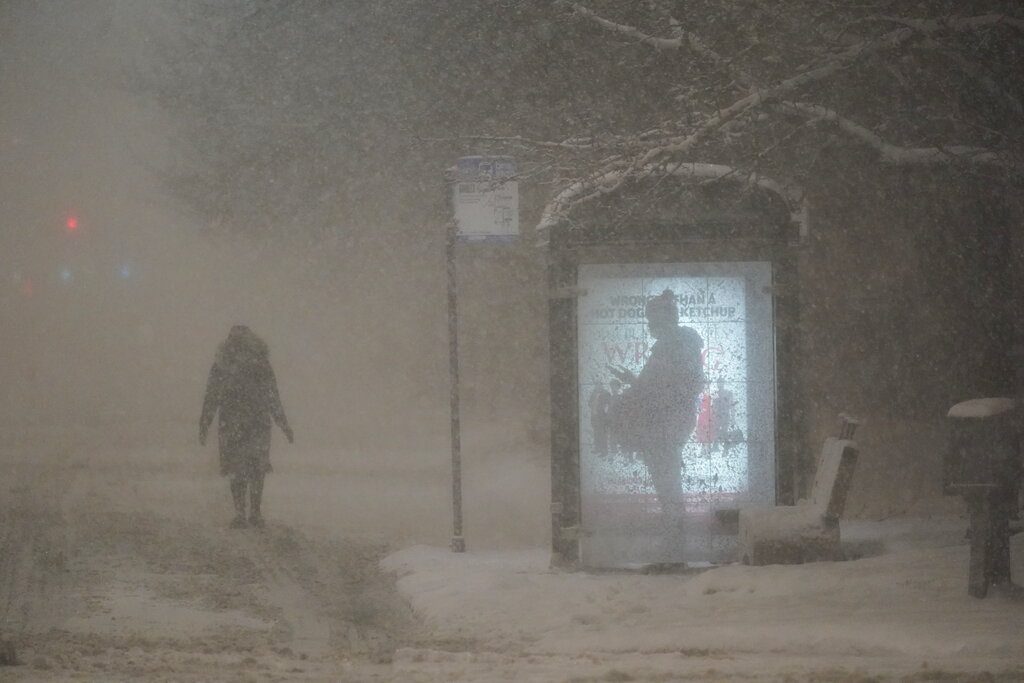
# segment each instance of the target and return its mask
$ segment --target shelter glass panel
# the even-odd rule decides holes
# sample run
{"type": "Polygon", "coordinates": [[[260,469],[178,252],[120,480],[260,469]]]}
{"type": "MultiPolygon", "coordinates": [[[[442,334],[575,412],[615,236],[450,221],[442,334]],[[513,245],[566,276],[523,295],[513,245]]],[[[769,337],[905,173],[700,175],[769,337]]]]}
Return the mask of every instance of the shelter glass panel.
{"type": "Polygon", "coordinates": [[[582,525],[581,560],[586,567],[613,567],[666,562],[731,562],[736,542],[733,511],[747,503],[775,503],[775,367],[771,264],[767,262],[704,263],[580,265],[579,269],[578,340],[582,525]]]}

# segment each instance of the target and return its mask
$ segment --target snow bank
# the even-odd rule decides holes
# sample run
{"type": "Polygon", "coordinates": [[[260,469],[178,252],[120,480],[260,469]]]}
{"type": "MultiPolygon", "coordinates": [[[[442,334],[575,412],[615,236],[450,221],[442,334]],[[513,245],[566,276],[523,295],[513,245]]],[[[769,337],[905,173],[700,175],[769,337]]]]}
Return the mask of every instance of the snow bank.
{"type": "MultiPolygon", "coordinates": [[[[1024,608],[1008,598],[977,600],[966,596],[967,547],[961,520],[909,521],[904,519],[878,523],[856,522],[843,529],[849,548],[886,548],[886,552],[855,561],[787,566],[748,567],[733,565],[683,575],[597,574],[565,572],[549,569],[547,551],[451,553],[444,549],[416,545],[385,558],[383,567],[397,573],[399,588],[440,637],[471,641],[488,650],[581,656],[587,653],[645,653],[699,651],[739,654],[760,653],[894,658],[920,661],[971,656],[1003,669],[1024,660],[1024,608]]],[[[1017,576],[1024,576],[1024,546],[1018,539],[1014,550],[1017,576]]]]}

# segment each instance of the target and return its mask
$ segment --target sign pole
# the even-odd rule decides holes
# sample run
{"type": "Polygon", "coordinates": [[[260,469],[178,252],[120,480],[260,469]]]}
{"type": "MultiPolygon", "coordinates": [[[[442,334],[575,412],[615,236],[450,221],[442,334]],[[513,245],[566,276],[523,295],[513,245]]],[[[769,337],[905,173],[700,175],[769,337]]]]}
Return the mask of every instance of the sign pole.
{"type": "MultiPolygon", "coordinates": [[[[453,212],[449,210],[446,239],[447,290],[449,347],[451,447],[453,521],[453,533],[451,541],[451,551],[458,553],[465,552],[465,539],[463,533],[462,494],[460,407],[458,345],[458,317],[456,259],[457,225],[453,212]]],[[[451,197],[452,189],[449,184],[446,188],[448,195],[447,207],[452,208],[451,197]]]]}
{"type": "Polygon", "coordinates": [[[456,247],[460,238],[471,240],[512,239],[518,234],[518,184],[514,159],[506,156],[474,156],[461,158],[446,173],[446,193],[447,219],[446,250],[449,349],[453,531],[451,542],[451,552],[465,552],[465,540],[463,532],[462,481],[458,341],[458,317],[456,263],[456,247]]]}

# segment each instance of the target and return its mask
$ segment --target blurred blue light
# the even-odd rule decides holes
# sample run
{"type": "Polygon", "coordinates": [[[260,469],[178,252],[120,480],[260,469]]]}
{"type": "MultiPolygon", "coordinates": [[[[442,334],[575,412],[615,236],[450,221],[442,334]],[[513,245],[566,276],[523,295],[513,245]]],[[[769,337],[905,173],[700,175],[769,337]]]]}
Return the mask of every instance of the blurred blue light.
{"type": "Polygon", "coordinates": [[[70,269],[66,268],[62,268],[59,273],[59,276],[62,282],[67,283],[73,279],[73,275],[70,269]]]}
{"type": "Polygon", "coordinates": [[[131,277],[132,271],[130,264],[122,264],[118,269],[118,276],[123,279],[127,279],[131,277]]]}

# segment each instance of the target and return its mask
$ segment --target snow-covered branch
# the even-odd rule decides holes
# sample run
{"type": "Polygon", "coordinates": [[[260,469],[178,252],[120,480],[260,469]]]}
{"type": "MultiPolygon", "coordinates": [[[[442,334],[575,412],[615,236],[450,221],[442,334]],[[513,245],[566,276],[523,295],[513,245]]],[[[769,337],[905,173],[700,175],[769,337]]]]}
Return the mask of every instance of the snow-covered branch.
{"type": "MultiPolygon", "coordinates": [[[[973,164],[1006,165],[1007,161],[993,150],[962,145],[943,147],[903,147],[886,140],[866,127],[823,107],[788,101],[809,86],[827,79],[873,55],[898,49],[914,42],[954,32],[982,31],[1005,26],[1018,31],[1024,30],[1024,20],[996,14],[966,17],[951,17],[938,20],[901,20],[896,28],[831,53],[767,87],[756,88],[681,132],[636,141],[626,153],[614,155],[596,167],[590,175],[570,182],[546,207],[538,228],[547,228],[567,217],[573,207],[601,195],[616,191],[628,180],[661,174],[710,179],[737,174],[735,169],[713,164],[678,163],[679,159],[694,155],[698,147],[715,135],[758,113],[764,106],[778,104],[809,119],[830,122],[843,132],[876,150],[885,163],[900,165],[922,165],[960,162],[973,164]]],[[[614,33],[631,38],[660,50],[677,50],[687,46],[736,74],[734,66],[684,30],[680,24],[669,16],[672,38],[662,38],[645,33],[635,27],[605,19],[578,2],[567,3],[575,13],[614,33]]],[[[780,194],[793,207],[802,204],[760,176],[749,175],[746,182],[780,194]]],[[[793,208],[795,220],[801,221],[801,210],[793,208]]],[[[743,83],[750,84],[751,78],[741,72],[743,83]]]]}
{"type": "Polygon", "coordinates": [[[1009,89],[995,79],[987,67],[969,57],[962,51],[947,47],[937,41],[931,41],[926,47],[936,50],[938,54],[945,56],[961,71],[986,91],[989,95],[1006,103],[1019,116],[1024,116],[1024,102],[1009,89]]]}
{"type": "Polygon", "coordinates": [[[966,17],[955,16],[941,19],[925,20],[904,17],[890,16],[880,17],[885,20],[925,34],[933,34],[946,29],[956,31],[971,31],[993,27],[1004,26],[1024,32],[1024,19],[1013,17],[1003,14],[988,14],[966,17]]]}
{"type": "Polygon", "coordinates": [[[731,178],[750,187],[758,187],[779,197],[789,206],[793,220],[801,224],[806,220],[807,214],[803,193],[789,189],[777,181],[757,173],[748,173],[727,165],[691,162],[666,165],[651,165],[635,171],[627,168],[609,171],[586,180],[581,180],[571,184],[560,192],[546,205],[537,229],[543,231],[551,228],[568,217],[572,209],[594,197],[614,191],[620,187],[626,180],[660,176],[671,176],[687,181],[694,180],[718,181],[731,178]]]}
{"type": "Polygon", "coordinates": [[[695,53],[727,69],[742,83],[749,88],[754,86],[754,80],[752,76],[732,63],[707,45],[704,41],[695,34],[684,29],[681,22],[674,17],[668,16],[672,38],[666,38],[650,35],[632,26],[611,21],[601,16],[579,3],[570,3],[574,12],[612,32],[628,37],[659,50],[677,50],[687,46],[695,53]]]}
{"type": "Polygon", "coordinates": [[[660,50],[677,50],[683,46],[682,37],[664,38],[655,36],[645,33],[634,27],[609,20],[601,16],[579,3],[570,3],[571,9],[577,14],[601,26],[610,31],[635,40],[640,43],[645,44],[660,50]]]}
{"type": "Polygon", "coordinates": [[[517,136],[463,135],[459,136],[440,138],[418,138],[424,142],[492,142],[510,145],[516,145],[533,148],[566,151],[590,151],[599,145],[593,138],[571,138],[561,141],[540,140],[517,136]]]}
{"type": "Polygon", "coordinates": [[[663,144],[647,151],[638,161],[637,167],[643,167],[669,155],[678,155],[688,152],[724,125],[750,110],[778,99],[810,84],[827,78],[853,62],[867,55],[909,40],[915,34],[911,29],[901,28],[888,33],[876,40],[857,44],[829,58],[822,63],[781,81],[773,86],[748,94],[709,118],[689,135],[669,139],[663,144]]]}
{"type": "Polygon", "coordinates": [[[636,163],[637,168],[646,166],[668,156],[683,154],[692,150],[695,146],[724,125],[748,111],[767,103],[778,100],[813,83],[823,80],[869,55],[899,47],[922,33],[939,31],[946,27],[961,30],[973,30],[1005,24],[1017,28],[1024,23],[999,15],[985,15],[976,17],[956,18],[943,21],[920,22],[919,26],[914,28],[902,27],[886,33],[877,38],[856,44],[825,59],[820,63],[771,86],[746,95],[709,118],[695,130],[687,135],[669,139],[663,144],[647,151],[636,163]]]}
{"type": "Polygon", "coordinates": [[[842,116],[835,111],[818,105],[794,102],[785,102],[781,105],[788,111],[792,111],[813,119],[835,124],[838,129],[876,150],[883,162],[895,165],[913,165],[946,164],[956,162],[991,165],[1005,165],[1006,161],[998,154],[988,149],[970,146],[958,145],[939,147],[904,147],[889,142],[864,126],[842,116]]]}

